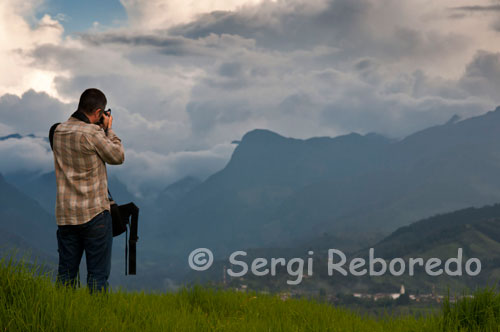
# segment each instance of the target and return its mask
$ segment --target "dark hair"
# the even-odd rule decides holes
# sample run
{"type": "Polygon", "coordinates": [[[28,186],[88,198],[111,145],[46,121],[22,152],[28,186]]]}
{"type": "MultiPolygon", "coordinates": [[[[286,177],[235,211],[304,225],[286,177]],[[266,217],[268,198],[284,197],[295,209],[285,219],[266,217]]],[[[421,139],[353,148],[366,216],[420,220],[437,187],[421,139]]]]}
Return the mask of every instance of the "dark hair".
{"type": "Polygon", "coordinates": [[[104,110],[107,104],[107,100],[103,92],[98,89],[94,88],[89,88],[83,92],[80,98],[77,110],[84,113],[89,114],[99,108],[104,110]]]}

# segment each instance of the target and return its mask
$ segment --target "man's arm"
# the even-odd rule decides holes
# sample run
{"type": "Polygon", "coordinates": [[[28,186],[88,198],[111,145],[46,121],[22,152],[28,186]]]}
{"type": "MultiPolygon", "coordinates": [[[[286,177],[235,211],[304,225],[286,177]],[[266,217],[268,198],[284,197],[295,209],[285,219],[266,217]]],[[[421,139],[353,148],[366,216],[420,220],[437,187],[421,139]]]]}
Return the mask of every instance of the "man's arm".
{"type": "Polygon", "coordinates": [[[96,134],[89,137],[88,138],[94,147],[96,152],[100,156],[103,161],[111,165],[118,165],[124,163],[124,150],[120,140],[111,128],[107,128],[107,133],[102,129],[97,130],[96,134]]]}

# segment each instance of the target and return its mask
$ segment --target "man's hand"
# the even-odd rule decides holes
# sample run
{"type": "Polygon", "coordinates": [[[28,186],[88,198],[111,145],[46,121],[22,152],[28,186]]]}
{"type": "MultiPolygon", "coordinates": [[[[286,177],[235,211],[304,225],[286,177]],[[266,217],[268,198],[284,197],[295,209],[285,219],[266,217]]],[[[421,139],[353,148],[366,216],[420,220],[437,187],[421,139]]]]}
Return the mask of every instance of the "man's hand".
{"type": "Polygon", "coordinates": [[[104,130],[111,129],[112,125],[112,121],[113,119],[112,115],[107,116],[105,112],[103,115],[103,120],[101,126],[104,130]]]}

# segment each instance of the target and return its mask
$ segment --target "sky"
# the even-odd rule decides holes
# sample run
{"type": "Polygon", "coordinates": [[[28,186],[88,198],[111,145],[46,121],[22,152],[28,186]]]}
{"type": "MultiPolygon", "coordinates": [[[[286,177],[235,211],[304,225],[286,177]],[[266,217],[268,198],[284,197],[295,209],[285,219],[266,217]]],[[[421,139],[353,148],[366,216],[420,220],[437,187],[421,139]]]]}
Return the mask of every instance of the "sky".
{"type": "Polygon", "coordinates": [[[125,146],[125,165],[109,167],[111,173],[126,181],[130,190],[139,195],[146,195],[188,175],[203,179],[224,167],[236,146],[230,143],[254,128],[266,128],[288,137],[336,136],[356,132],[362,134],[374,132],[398,139],[430,126],[445,123],[455,114],[464,119],[495,109],[500,101],[500,1],[420,0],[221,0],[202,1],[170,0],[73,1],[51,0],[0,0],[0,137],[14,133],[38,136],[0,140],[0,173],[7,174],[20,169],[43,172],[53,171],[53,159],[44,137],[53,123],[65,121],[76,108],[80,94],[88,87],[97,87],[105,93],[114,116],[113,127],[125,146]]]}

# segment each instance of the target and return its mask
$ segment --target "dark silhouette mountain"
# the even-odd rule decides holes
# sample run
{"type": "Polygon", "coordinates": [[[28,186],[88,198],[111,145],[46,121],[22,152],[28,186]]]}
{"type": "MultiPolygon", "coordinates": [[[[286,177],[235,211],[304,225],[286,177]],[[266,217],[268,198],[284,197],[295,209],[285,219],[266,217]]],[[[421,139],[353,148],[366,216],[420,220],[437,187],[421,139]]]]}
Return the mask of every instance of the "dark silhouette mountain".
{"type": "Polygon", "coordinates": [[[287,246],[326,232],[352,240],[361,233],[388,232],[428,216],[469,206],[480,206],[500,201],[500,179],[497,175],[500,165],[500,107],[494,111],[460,121],[458,119],[420,131],[398,141],[375,134],[361,135],[354,133],[333,138],[320,137],[303,140],[283,137],[268,130],[254,130],[244,135],[225,168],[213,175],[186,195],[165,218],[169,221],[167,231],[161,235],[170,250],[176,250],[183,255],[190,249],[201,247],[212,248],[221,255],[238,248],[282,245],[287,246]]]}

